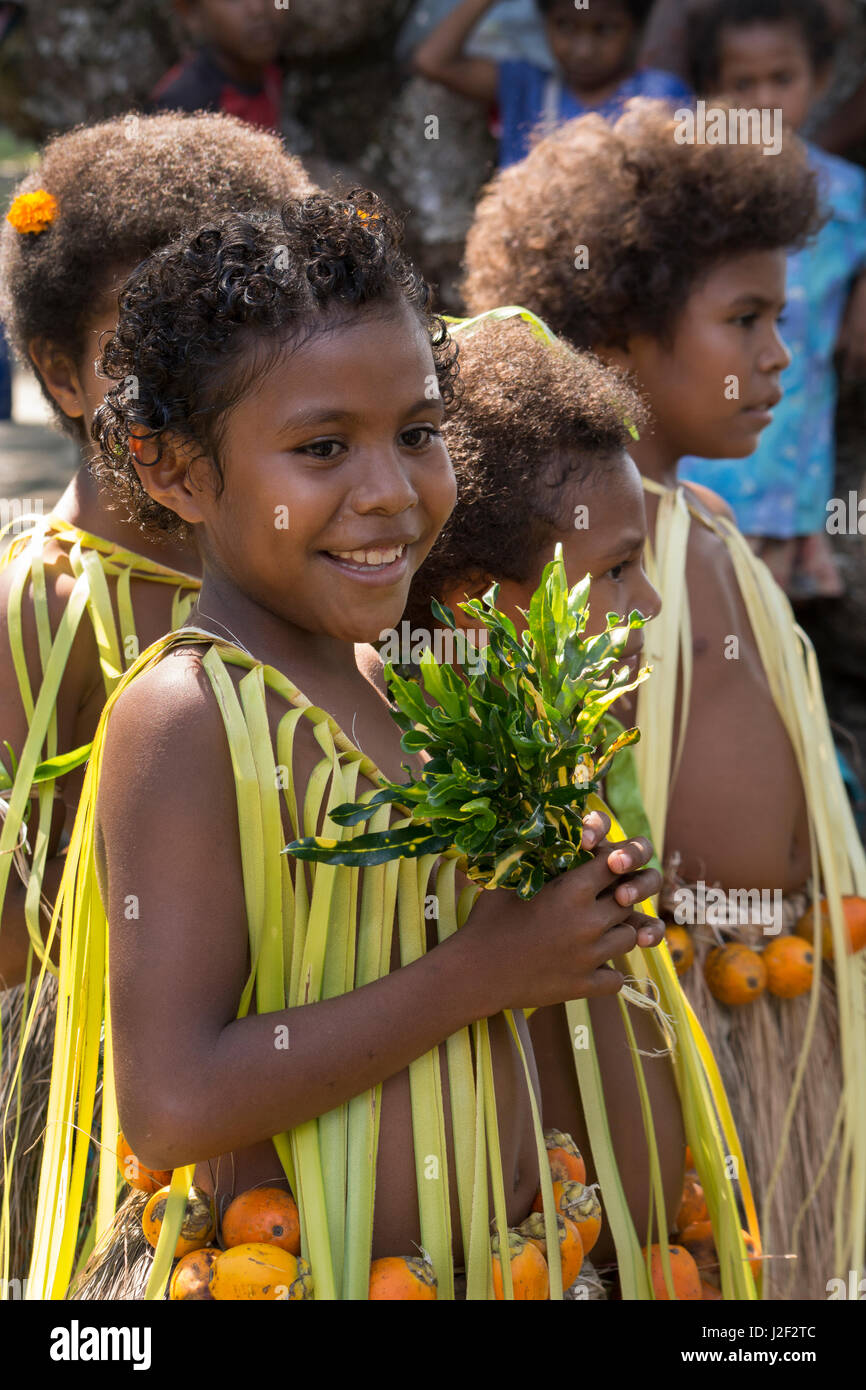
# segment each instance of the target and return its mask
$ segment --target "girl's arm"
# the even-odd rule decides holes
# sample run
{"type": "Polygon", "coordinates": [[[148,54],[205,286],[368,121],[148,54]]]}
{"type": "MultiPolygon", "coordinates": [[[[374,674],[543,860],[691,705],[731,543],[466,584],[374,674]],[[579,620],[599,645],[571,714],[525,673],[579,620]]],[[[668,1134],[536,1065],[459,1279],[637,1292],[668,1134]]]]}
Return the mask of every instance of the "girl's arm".
{"type": "Polygon", "coordinates": [[[498,88],[498,64],[491,59],[465,56],[464,44],[483,16],[492,6],[495,0],[462,0],[454,8],[417,48],[411,61],[416,72],[459,93],[489,104],[496,99],[498,88]]]}
{"type": "MultiPolygon", "coordinates": [[[[110,719],[97,806],[101,890],[110,923],[111,998],[118,1097],[124,1133],[143,1163],[164,1169],[251,1145],[335,1107],[402,1070],[465,1024],[510,1007],[617,991],[623,978],[603,963],[634,946],[633,905],[659,889],[659,875],[650,871],[623,885],[602,856],[549,885],[530,904],[504,893],[483,893],[466,927],[417,961],[374,983],[334,999],[236,1020],[238,1003],[248,971],[248,936],[237,828],[237,802],[223,726],[207,678],[194,657],[179,654],[138,679],[119,700],[110,719]]],[[[295,759],[311,768],[321,758],[312,746],[295,759]]],[[[631,846],[632,866],[645,862],[649,847],[631,846]]]]}

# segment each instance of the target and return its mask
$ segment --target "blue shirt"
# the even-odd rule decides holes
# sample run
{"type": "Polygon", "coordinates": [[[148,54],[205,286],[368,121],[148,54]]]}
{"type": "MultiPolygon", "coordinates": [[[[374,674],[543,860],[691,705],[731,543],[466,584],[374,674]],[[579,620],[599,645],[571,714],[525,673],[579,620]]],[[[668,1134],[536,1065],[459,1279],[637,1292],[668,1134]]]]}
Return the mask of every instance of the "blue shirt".
{"type": "Polygon", "coordinates": [[[595,111],[607,120],[618,116],[627,100],[636,95],[686,103],[691,102],[692,92],[678,76],[656,69],[639,69],[625,78],[615,93],[598,107],[585,104],[569,89],[557,73],[537,66],[524,59],[499,63],[499,102],[502,130],[500,142],[500,166],[504,167],[522,159],[528,153],[530,132],[543,119],[553,124],[595,111]]]}
{"type": "Polygon", "coordinates": [[[787,257],[787,303],[780,329],[793,360],[780,379],[784,395],[752,456],[733,460],[685,458],[679,464],[678,477],[705,485],[720,494],[732,507],[739,527],[746,534],[781,538],[815,533],[826,525],[826,505],[834,486],[835,458],[834,424],[837,390],[833,353],[853,280],[866,266],[866,170],[807,144],[811,166],[817,173],[822,200],[831,215],[813,243],[787,257]]]}

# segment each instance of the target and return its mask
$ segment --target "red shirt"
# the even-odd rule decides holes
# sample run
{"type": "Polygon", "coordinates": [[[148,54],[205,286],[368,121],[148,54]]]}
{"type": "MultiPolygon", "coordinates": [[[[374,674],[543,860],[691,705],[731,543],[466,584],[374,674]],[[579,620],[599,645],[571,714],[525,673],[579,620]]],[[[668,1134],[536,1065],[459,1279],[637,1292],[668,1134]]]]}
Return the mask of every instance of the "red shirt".
{"type": "Polygon", "coordinates": [[[204,47],[197,50],[168,71],[151,93],[150,106],[157,110],[210,111],[223,111],[253,125],[276,131],[280,130],[282,95],[282,71],[276,64],[267,65],[261,86],[251,87],[230,78],[218,65],[211,51],[204,47]]]}

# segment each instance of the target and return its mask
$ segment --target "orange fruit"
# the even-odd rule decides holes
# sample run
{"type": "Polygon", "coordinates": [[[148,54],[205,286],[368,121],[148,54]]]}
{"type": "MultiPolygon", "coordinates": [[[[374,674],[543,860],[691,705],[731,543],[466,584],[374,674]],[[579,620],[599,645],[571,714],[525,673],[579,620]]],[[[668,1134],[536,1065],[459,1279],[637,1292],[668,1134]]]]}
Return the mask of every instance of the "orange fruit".
{"type": "Polygon", "coordinates": [[[172,1275],[169,1288],[169,1299],[176,1301],[197,1301],[214,1300],[210,1289],[214,1263],[221,1252],[215,1247],[209,1246],[192,1251],[181,1258],[172,1275]]]}
{"type": "Polygon", "coordinates": [[[718,1301],[723,1299],[720,1289],[709,1283],[701,1281],[701,1301],[718,1301]]]}
{"type": "Polygon", "coordinates": [[[222,1218],[222,1241],[226,1248],[249,1243],[262,1243],[273,1244],[295,1255],[300,1254],[300,1230],[298,1208],[291,1194],[282,1188],[262,1187],[248,1190],[240,1194],[229,1204],[222,1218]]]}
{"type": "Polygon", "coordinates": [[[312,1298],[312,1279],[309,1266],[303,1259],[277,1246],[262,1242],[252,1242],[232,1247],[220,1253],[214,1265],[211,1286],[212,1297],[219,1301],[249,1300],[266,1301],[294,1301],[312,1298]]]}
{"type": "MultiPolygon", "coordinates": [[[[568,1289],[579,1276],[584,1261],[584,1249],[579,1229],[574,1222],[557,1213],[557,1227],[559,1239],[563,1289],[568,1289]]],[[[519,1232],[535,1245],[547,1261],[547,1244],[544,1217],[543,1213],[532,1212],[518,1228],[519,1232]]]]}
{"type": "MultiPolygon", "coordinates": [[[[549,1274],[546,1260],[537,1247],[518,1231],[509,1229],[508,1236],[509,1259],[513,1284],[514,1301],[542,1301],[549,1299],[549,1274]]],[[[495,1298],[501,1302],[505,1298],[500,1256],[500,1240],[498,1234],[493,1237],[491,1244],[493,1281],[495,1298]]]]}
{"type": "Polygon", "coordinates": [[[677,975],[681,976],[689,970],[694,961],[694,948],[691,936],[686,928],[678,925],[668,925],[665,930],[665,937],[677,975]]]}
{"type": "MultiPolygon", "coordinates": [[[[213,1204],[209,1196],[199,1188],[193,1186],[189,1192],[180,1234],[172,1258],[177,1259],[209,1244],[215,1233],[215,1214],[213,1204]]],[[[167,1185],[152,1195],[145,1208],[142,1217],[142,1226],[145,1237],[152,1246],[156,1247],[164,1219],[169,1190],[167,1185]]]]}
{"type": "Polygon", "coordinates": [[[814,973],[814,952],[811,940],[807,941],[798,936],[784,935],[771,940],[763,951],[763,958],[767,973],[767,989],[775,996],[788,999],[796,997],[811,989],[814,973]]]}
{"type": "Polygon", "coordinates": [[[691,1148],[687,1144],[685,1151],[685,1159],[684,1157],[686,1173],[689,1174],[696,1172],[695,1164],[691,1148]]]}
{"type": "MultiPolygon", "coordinates": [[[[848,954],[854,954],[866,947],[866,899],[854,896],[846,896],[841,899],[848,941],[848,954]]],[[[819,907],[819,921],[822,939],[822,956],[825,961],[831,961],[833,957],[833,943],[828,906],[825,899],[821,899],[819,907]]],[[[794,928],[796,935],[810,942],[814,942],[813,906],[810,907],[794,928]]]]}
{"type": "Polygon", "coordinates": [[[171,1182],[172,1170],[154,1170],[143,1165],[133,1152],[122,1133],[118,1132],[117,1155],[118,1168],[125,1181],[136,1190],[152,1194],[171,1182]]]}
{"type": "Polygon", "coordinates": [[[432,1264],[428,1259],[412,1256],[395,1256],[376,1259],[371,1263],[369,1293],[369,1300],[433,1301],[438,1299],[436,1275],[432,1264]]]}
{"type": "Polygon", "coordinates": [[[544,1135],[553,1182],[574,1180],[582,1183],[586,1183],[586,1167],[580,1152],[571,1136],[558,1130],[545,1130],[544,1135]]]}
{"type": "MultiPolygon", "coordinates": [[[[694,1259],[684,1247],[677,1245],[668,1245],[674,1292],[678,1301],[700,1301],[702,1296],[700,1275],[694,1259]]],[[[661,1247],[655,1243],[650,1249],[652,1287],[657,1300],[668,1301],[669,1297],[665,1283],[661,1257],[661,1247]]],[[[645,1256],[648,1251],[644,1248],[645,1256]]]]}
{"type": "Polygon", "coordinates": [[[697,1176],[686,1175],[680,1208],[676,1220],[676,1231],[681,1231],[696,1222],[707,1220],[709,1215],[703,1188],[697,1176]]]}
{"type": "Polygon", "coordinates": [[[707,956],[704,969],[708,987],[716,999],[729,1006],[738,1005],[754,1001],[765,991],[767,983],[767,970],[760,955],[741,943],[730,943],[722,947],[715,947],[707,956]]]}

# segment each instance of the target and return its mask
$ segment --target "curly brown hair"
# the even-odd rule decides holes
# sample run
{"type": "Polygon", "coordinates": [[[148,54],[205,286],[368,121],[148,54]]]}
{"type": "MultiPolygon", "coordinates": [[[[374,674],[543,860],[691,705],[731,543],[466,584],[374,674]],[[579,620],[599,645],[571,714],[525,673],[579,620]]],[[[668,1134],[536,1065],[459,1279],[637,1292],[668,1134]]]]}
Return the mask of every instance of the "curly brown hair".
{"type": "Polygon", "coordinates": [[[642,333],[670,343],[679,316],[697,282],[722,261],[748,252],[799,246],[820,227],[815,181],[802,143],[788,136],[780,153],[767,158],[759,145],[676,143],[677,121],[666,104],[635,98],[612,127],[593,113],[571,121],[538,142],[524,160],[500,172],[483,192],[466,243],[464,294],[469,313],[476,314],[500,304],[522,303],[574,345],[597,348],[625,347],[631,336],[642,333]]]}
{"type": "MultiPolygon", "coordinates": [[[[39,165],[14,189],[13,196],[43,188],[57,199],[58,215],[46,230],[38,234],[20,234],[4,219],[0,233],[0,315],[17,356],[32,368],[27,345],[34,339],[51,340],[77,364],[82,360],[87,326],[104,310],[109,277],[132,267],[190,226],[233,210],[243,212],[259,207],[279,208],[288,198],[305,196],[317,190],[298,159],[287,153],[279,138],[224,114],[170,114],[147,116],[132,114],[58,135],[45,146],[39,165]]],[[[61,412],[39,380],[61,426],[84,442],[84,425],[61,412]]]]}
{"type": "Polygon", "coordinates": [[[476,575],[525,582],[532,578],[539,554],[550,547],[551,533],[561,528],[568,503],[562,489],[603,474],[605,465],[629,446],[631,425],[641,428],[646,418],[645,407],[623,374],[603,365],[588,352],[575,352],[561,343],[548,346],[524,321],[512,319],[485,324],[454,336],[459,348],[460,394],[442,429],[458,482],[457,505],[412,582],[405,616],[416,626],[429,626],[431,598],[441,599],[452,585],[476,575]]]}
{"type": "Polygon", "coordinates": [[[207,224],[153,253],[129,278],[120,293],[117,329],[104,348],[100,372],[119,384],[108,391],[91,429],[101,453],[92,467],[145,530],[185,536],[187,529],[181,518],[152,499],[139,481],[129,449],[130,435],[156,441],[158,459],[164,432],[170,431],[189,444],[214,467],[220,491],[224,480],[220,454],[228,412],[300,336],[350,319],[358,309],[386,310],[401,303],[409,304],[429,332],[440,394],[446,406],[453,400],[457,353],[443,321],[432,314],[430,287],[401,250],[401,221],[372,193],[358,189],[345,200],[321,195],[287,202],[280,213],[233,214],[207,224]]]}

